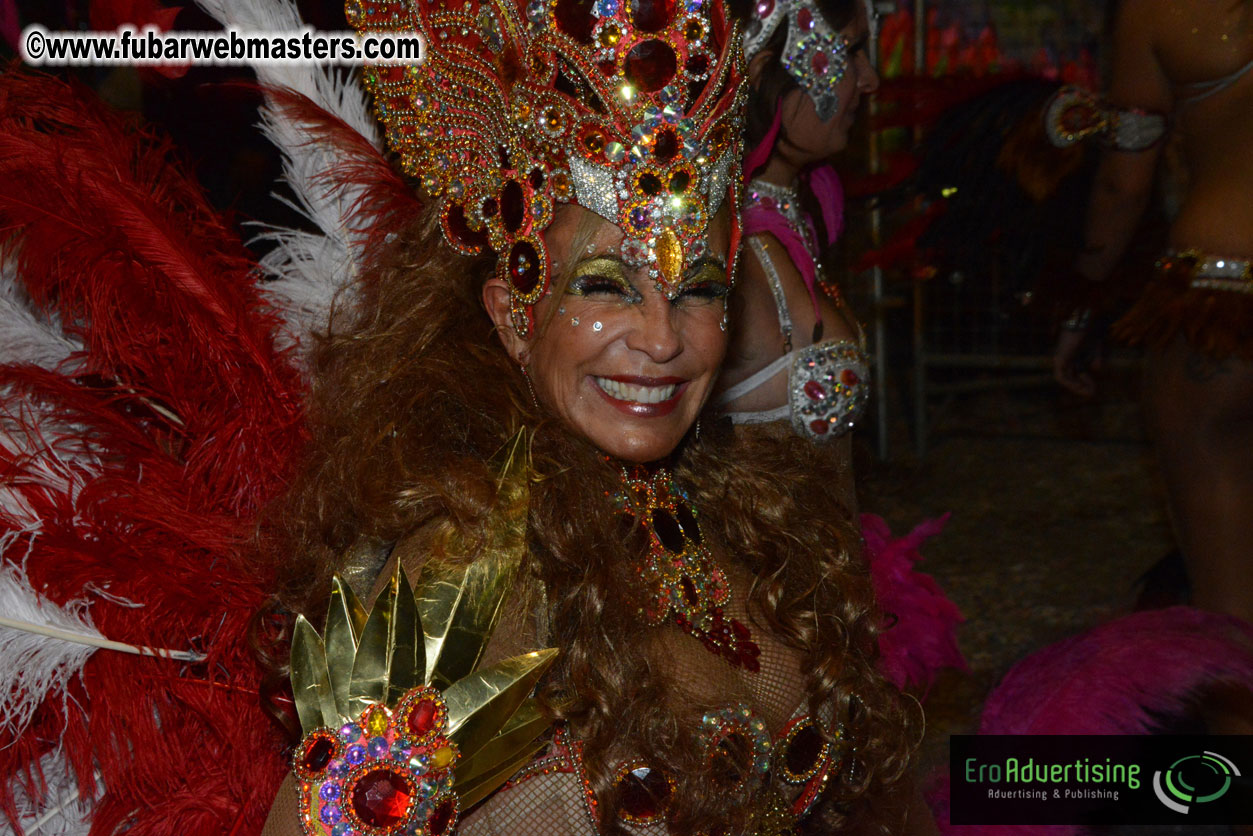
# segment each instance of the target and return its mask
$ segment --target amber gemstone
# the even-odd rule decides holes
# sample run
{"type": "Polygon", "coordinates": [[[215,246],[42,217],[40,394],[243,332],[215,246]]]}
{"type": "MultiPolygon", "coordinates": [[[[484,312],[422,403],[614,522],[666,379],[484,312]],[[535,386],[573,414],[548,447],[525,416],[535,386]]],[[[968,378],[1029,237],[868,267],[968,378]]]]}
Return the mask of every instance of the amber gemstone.
{"type": "Polygon", "coordinates": [[[699,41],[705,34],[704,26],[698,18],[692,18],[687,21],[684,28],[684,36],[689,41],[699,41]]]}
{"type": "Polygon", "coordinates": [[[701,534],[695,517],[689,507],[682,503],[676,505],[676,515],[684,533],[691,541],[698,545],[701,543],[701,534]]]}
{"type": "Polygon", "coordinates": [[[784,754],[785,765],[789,773],[796,776],[807,775],[817,766],[824,747],[824,740],[817,726],[813,722],[804,726],[791,737],[784,754]]]}
{"type": "Polygon", "coordinates": [[[448,799],[439,805],[431,814],[427,821],[427,828],[431,836],[442,836],[448,829],[453,820],[454,804],[452,800],[448,799]]]}
{"type": "Polygon", "coordinates": [[[541,273],[538,253],[530,242],[526,241],[516,242],[510,252],[508,265],[512,285],[519,293],[528,294],[534,289],[540,278],[541,273]]]}
{"type": "Polygon", "coordinates": [[[663,40],[651,39],[636,44],[627,55],[623,67],[626,80],[644,92],[655,92],[668,84],[675,74],[677,66],[676,54],[671,46],[663,40]]]}
{"type": "Polygon", "coordinates": [[[653,172],[646,172],[639,177],[637,182],[640,190],[644,195],[651,197],[659,194],[662,188],[662,184],[659,178],[653,172]]]}
{"type": "Polygon", "coordinates": [[[423,699],[410,710],[406,722],[407,729],[414,738],[420,738],[428,734],[435,728],[438,709],[436,702],[432,699],[423,699]]]}
{"type": "Polygon", "coordinates": [[[855,386],[860,382],[859,376],[852,369],[846,369],[841,372],[841,382],[850,387],[855,386]]]}
{"type": "Polygon", "coordinates": [[[678,152],[679,142],[675,132],[669,129],[664,129],[657,132],[653,148],[654,158],[663,163],[671,161],[678,152]]]}
{"type": "Polygon", "coordinates": [[[318,737],[309,744],[302,759],[302,766],[311,773],[319,773],[326,768],[332,757],[334,750],[334,743],[329,737],[318,737]]]}
{"type": "Polygon", "coordinates": [[[381,768],[370,771],[357,780],[351,791],[352,808],[358,819],[367,826],[381,828],[390,828],[402,822],[407,814],[410,801],[414,794],[414,788],[409,778],[403,774],[388,768],[381,768]]]}
{"type": "Polygon", "coordinates": [[[629,4],[631,19],[638,31],[650,33],[658,32],[666,28],[675,14],[676,0],[630,0],[629,4]]]}
{"type": "Polygon", "coordinates": [[[525,213],[525,196],[521,185],[515,181],[510,180],[502,189],[500,202],[501,210],[501,217],[506,230],[510,233],[515,233],[521,226],[525,213]]]}
{"type": "Polygon", "coordinates": [[[658,508],[652,511],[652,524],[653,530],[664,547],[672,553],[681,553],[685,546],[682,531],[673,516],[665,508],[658,508]]]}
{"type": "Polygon", "coordinates": [[[611,25],[607,25],[601,29],[598,38],[602,46],[607,48],[615,46],[621,38],[622,32],[617,26],[611,25]]]}
{"type": "Polygon", "coordinates": [[[594,129],[583,135],[582,139],[584,147],[588,152],[594,155],[600,153],[604,146],[605,138],[600,131],[594,129]]]}
{"type": "Polygon", "coordinates": [[[581,43],[590,43],[592,39],[592,31],[597,20],[592,11],[596,0],[558,0],[555,9],[555,15],[558,29],[581,43]]]}
{"type": "Polygon", "coordinates": [[[671,788],[669,783],[660,771],[643,765],[628,772],[619,778],[617,782],[620,793],[619,799],[622,812],[632,819],[642,822],[651,822],[663,815],[668,804],[671,788]]]}

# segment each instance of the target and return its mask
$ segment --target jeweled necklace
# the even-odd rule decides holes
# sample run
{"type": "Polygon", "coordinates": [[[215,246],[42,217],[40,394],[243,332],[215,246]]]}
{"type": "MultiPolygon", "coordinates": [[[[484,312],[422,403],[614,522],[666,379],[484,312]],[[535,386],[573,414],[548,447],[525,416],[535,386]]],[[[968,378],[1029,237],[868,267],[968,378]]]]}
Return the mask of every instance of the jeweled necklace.
{"type": "Polygon", "coordinates": [[[649,553],[638,570],[648,596],[639,612],[648,624],[656,627],[669,619],[690,635],[700,640],[707,650],[721,656],[732,665],[754,672],[759,670],[759,648],[752,640],[749,628],[738,620],[724,615],[723,606],[730,600],[730,586],[725,574],[705,546],[697,517],[686,496],[674,483],[670,472],[662,468],[651,474],[641,467],[622,470],[623,490],[619,497],[623,512],[632,515],[649,534],[649,553]]]}

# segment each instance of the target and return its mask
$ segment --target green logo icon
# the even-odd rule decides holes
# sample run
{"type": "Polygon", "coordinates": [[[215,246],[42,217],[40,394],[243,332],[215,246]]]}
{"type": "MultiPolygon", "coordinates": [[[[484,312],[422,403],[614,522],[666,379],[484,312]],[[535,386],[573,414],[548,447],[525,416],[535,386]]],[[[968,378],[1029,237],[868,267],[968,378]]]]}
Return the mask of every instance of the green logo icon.
{"type": "Polygon", "coordinates": [[[1231,787],[1233,777],[1240,777],[1241,773],[1232,761],[1216,753],[1207,751],[1200,755],[1189,755],[1176,760],[1166,771],[1158,770],[1154,772],[1153,787],[1156,795],[1163,805],[1179,813],[1188,814],[1191,805],[1212,802],[1224,796],[1231,787]]]}

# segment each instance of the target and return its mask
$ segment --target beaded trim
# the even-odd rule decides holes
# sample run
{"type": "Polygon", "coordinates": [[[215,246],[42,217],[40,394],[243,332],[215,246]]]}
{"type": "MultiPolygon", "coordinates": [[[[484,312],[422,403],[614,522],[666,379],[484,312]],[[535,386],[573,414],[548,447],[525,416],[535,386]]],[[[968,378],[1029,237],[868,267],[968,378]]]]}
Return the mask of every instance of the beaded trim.
{"type": "Polygon", "coordinates": [[[1195,249],[1180,251],[1171,251],[1157,263],[1158,268],[1165,271],[1173,270],[1178,260],[1190,265],[1188,268],[1191,274],[1190,287],[1194,289],[1206,289],[1249,294],[1253,294],[1253,259],[1209,255],[1195,249]]]}
{"type": "Polygon", "coordinates": [[[737,619],[725,617],[723,609],[731,597],[730,584],[704,543],[697,516],[685,494],[675,485],[669,472],[661,468],[651,475],[641,466],[622,471],[623,491],[617,497],[620,510],[632,516],[647,531],[650,545],[648,556],[638,569],[648,597],[638,612],[650,626],[657,626],[669,620],[700,641],[707,650],[722,657],[730,664],[756,673],[759,669],[759,647],[752,641],[750,629],[737,619]]]}

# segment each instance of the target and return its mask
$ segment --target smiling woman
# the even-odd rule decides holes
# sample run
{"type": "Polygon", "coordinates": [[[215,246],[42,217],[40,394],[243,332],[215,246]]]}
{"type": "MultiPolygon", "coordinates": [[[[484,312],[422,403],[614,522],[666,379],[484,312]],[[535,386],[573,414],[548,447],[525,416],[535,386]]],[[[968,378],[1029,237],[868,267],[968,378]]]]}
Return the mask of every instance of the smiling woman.
{"type": "MultiPolygon", "coordinates": [[[[440,3],[395,4],[394,12],[427,34],[433,55],[414,71],[379,70],[370,80],[401,162],[438,198],[389,243],[363,278],[361,304],[340,312],[316,354],[308,466],[267,520],[264,548],[289,577],[282,598],[292,610],[319,616],[329,573],[336,569],[374,589],[384,563],[417,572],[491,565],[490,532],[499,489],[492,456],[524,426],[532,432],[523,564],[483,663],[553,646],[561,653],[537,689],[543,711],[556,725],[543,750],[500,790],[462,811],[457,832],[544,836],[620,832],[663,822],[673,833],[790,833],[805,816],[831,826],[864,814],[896,819],[899,811],[881,801],[905,770],[918,718],[874,668],[876,614],[850,526],[823,513],[829,472],[813,465],[805,448],[777,438],[750,452],[730,434],[694,432],[719,373],[727,344],[726,309],[739,243],[739,43],[718,2],[633,2],[471,3],[453,15],[440,3]]],[[[351,822],[377,819],[372,793],[407,822],[426,802],[418,787],[447,788],[421,770],[382,789],[323,757],[333,745],[316,738],[296,770],[342,768],[362,801],[351,822]]],[[[292,780],[273,808],[269,832],[341,835],[348,806],[302,792],[292,780]]],[[[388,763],[388,775],[431,767],[388,763]]],[[[350,4],[350,21],[375,20],[350,4]]]]}
{"type": "Polygon", "coordinates": [[[508,286],[496,278],[484,286],[484,304],[516,362],[528,374],[538,401],[576,432],[613,457],[634,463],[661,460],[679,445],[707,401],[726,349],[725,306],[729,289],[729,210],[723,208],[701,242],[708,254],[693,263],[673,286],[658,284],[642,267],[628,265],[620,255],[623,230],[576,205],[560,210],[545,235],[550,253],[575,253],[561,289],[540,301],[535,312],[542,328],[537,336],[525,339],[508,327],[508,286]],[[575,238],[588,241],[586,248],[574,248],[575,238]]]}

